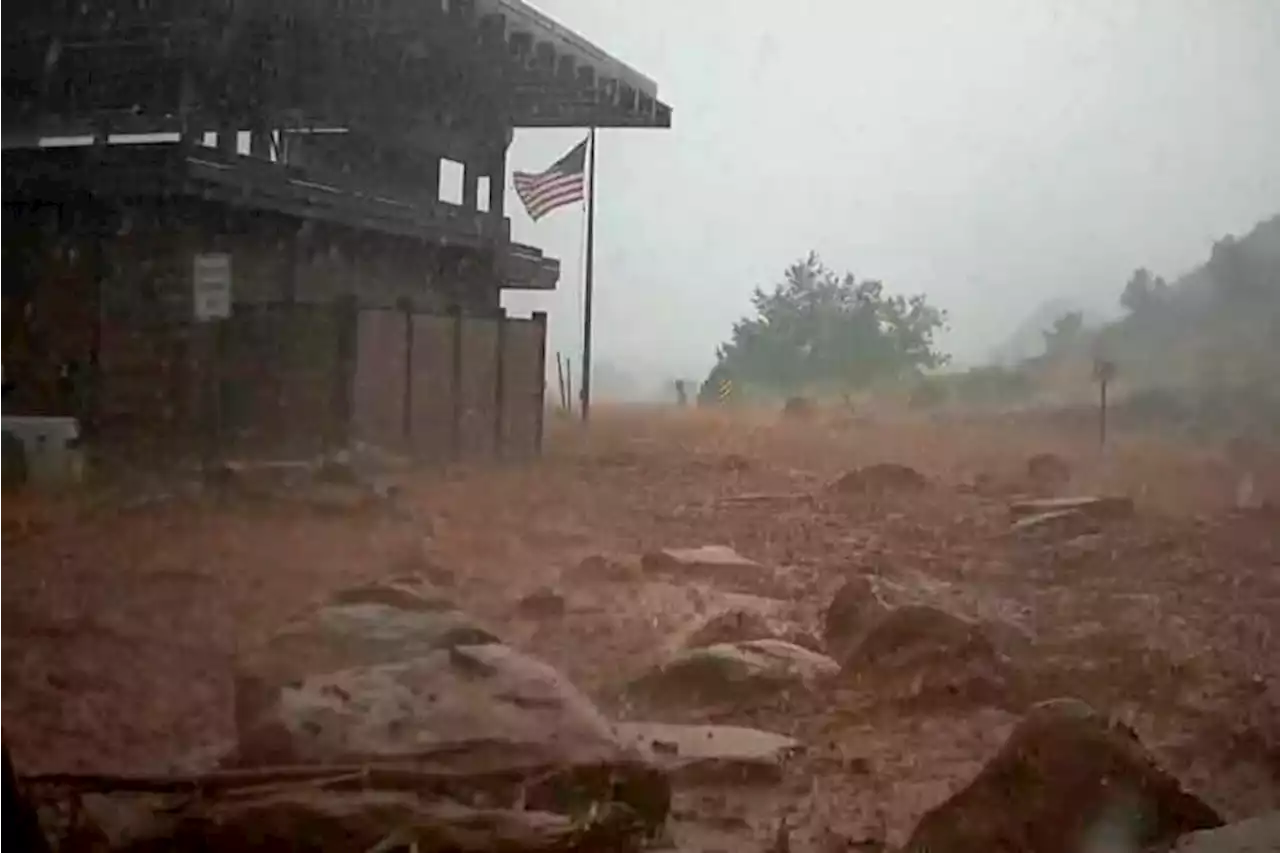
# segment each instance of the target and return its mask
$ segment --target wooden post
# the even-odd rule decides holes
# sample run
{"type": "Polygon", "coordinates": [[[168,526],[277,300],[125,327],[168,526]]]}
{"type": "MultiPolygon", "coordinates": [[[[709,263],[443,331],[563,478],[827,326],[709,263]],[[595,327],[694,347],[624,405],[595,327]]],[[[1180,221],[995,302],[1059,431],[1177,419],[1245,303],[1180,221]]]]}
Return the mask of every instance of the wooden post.
{"type": "Polygon", "coordinates": [[[558,350],[556,354],[557,366],[557,374],[559,399],[558,397],[559,408],[562,413],[568,409],[568,403],[567,392],[565,382],[565,370],[563,358],[561,353],[558,350]]]}
{"type": "Polygon", "coordinates": [[[1095,379],[1099,384],[1099,437],[1100,447],[1105,449],[1107,437],[1107,396],[1108,384],[1114,379],[1116,372],[1116,365],[1111,361],[1099,358],[1095,360],[1093,374],[1095,379]]]}
{"type": "Polygon", "coordinates": [[[504,458],[505,432],[504,428],[506,419],[505,404],[506,399],[505,388],[505,359],[507,318],[505,309],[499,307],[498,314],[496,340],[495,399],[494,435],[496,458],[500,460],[504,458]]]}

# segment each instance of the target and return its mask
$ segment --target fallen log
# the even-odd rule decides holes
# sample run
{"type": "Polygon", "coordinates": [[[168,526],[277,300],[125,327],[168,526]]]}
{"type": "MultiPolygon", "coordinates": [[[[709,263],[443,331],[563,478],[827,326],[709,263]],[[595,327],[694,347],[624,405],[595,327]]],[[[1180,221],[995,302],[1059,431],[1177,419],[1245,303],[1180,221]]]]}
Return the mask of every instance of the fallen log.
{"type": "Polygon", "coordinates": [[[314,850],[367,849],[396,834],[407,837],[389,850],[417,841],[432,849],[530,851],[633,850],[662,829],[669,809],[669,788],[661,771],[641,760],[569,766],[528,761],[503,764],[482,755],[472,770],[441,764],[455,759],[436,754],[355,765],[314,765],[214,770],[206,773],[165,775],[42,774],[20,777],[23,790],[42,815],[74,816],[43,823],[55,849],[72,853],[80,850],[145,851],[168,849],[240,850],[255,836],[285,847],[299,839],[335,838],[334,846],[307,847],[314,850]]]}

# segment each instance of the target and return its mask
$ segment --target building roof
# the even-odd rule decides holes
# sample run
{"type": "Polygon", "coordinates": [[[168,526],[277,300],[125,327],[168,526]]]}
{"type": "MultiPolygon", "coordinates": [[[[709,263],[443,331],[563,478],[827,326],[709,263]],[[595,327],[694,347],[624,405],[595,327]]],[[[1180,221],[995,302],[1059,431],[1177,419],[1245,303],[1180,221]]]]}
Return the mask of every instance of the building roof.
{"type": "Polygon", "coordinates": [[[671,108],[659,100],[655,82],[520,0],[157,0],[142,5],[134,0],[100,0],[92,4],[32,3],[15,6],[4,34],[4,106],[7,136],[18,126],[48,135],[66,134],[90,124],[112,132],[159,132],[176,129],[181,114],[207,122],[265,121],[273,127],[368,125],[371,114],[388,127],[426,124],[451,129],[481,125],[501,127],[670,127],[671,108]]]}

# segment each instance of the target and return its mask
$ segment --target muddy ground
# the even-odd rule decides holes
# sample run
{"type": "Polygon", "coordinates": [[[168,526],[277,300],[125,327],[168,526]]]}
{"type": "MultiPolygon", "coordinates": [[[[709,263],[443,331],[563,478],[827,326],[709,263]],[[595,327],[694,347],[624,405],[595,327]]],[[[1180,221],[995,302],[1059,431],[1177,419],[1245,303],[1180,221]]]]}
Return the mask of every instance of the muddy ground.
{"type": "MultiPolygon", "coordinates": [[[[389,574],[424,540],[433,561],[455,575],[458,602],[561,670],[618,717],[633,714],[620,688],[669,653],[674,640],[707,615],[752,595],[785,602],[799,630],[815,633],[831,593],[849,576],[869,576],[892,603],[925,603],[999,626],[1057,661],[1063,686],[1129,723],[1171,772],[1230,818],[1280,808],[1280,771],[1265,758],[1280,702],[1280,521],[1273,515],[1232,511],[1232,476],[1219,456],[1142,437],[1122,437],[1101,457],[1089,436],[1052,435],[1016,425],[831,419],[785,424],[774,414],[751,417],[603,409],[586,437],[575,424],[550,423],[546,458],[532,465],[413,474],[399,501],[417,520],[382,513],[176,498],[167,500],[6,498],[3,546],[3,718],[5,738],[22,770],[153,771],[196,764],[226,748],[232,736],[232,661],[236,652],[336,588],[389,574]],[[1130,494],[1138,511],[1085,540],[1010,534],[1009,502],[1031,488],[1024,474],[1029,455],[1056,452],[1072,466],[1070,491],[1130,494]],[[767,567],[728,584],[647,575],[636,558],[653,548],[726,544],[767,567]],[[930,479],[924,491],[841,497],[825,487],[850,469],[884,460],[909,464],[930,479]],[[523,614],[516,602],[545,586],[565,597],[566,611],[559,619],[523,614]]],[[[863,690],[833,688],[730,708],[645,710],[647,717],[754,724],[798,737],[808,747],[776,785],[691,788],[680,792],[672,829],[682,850],[767,850],[783,817],[793,829],[791,850],[853,849],[861,839],[901,842],[919,816],[973,776],[1017,720],[1016,710],[964,699],[915,707],[863,690]]]]}

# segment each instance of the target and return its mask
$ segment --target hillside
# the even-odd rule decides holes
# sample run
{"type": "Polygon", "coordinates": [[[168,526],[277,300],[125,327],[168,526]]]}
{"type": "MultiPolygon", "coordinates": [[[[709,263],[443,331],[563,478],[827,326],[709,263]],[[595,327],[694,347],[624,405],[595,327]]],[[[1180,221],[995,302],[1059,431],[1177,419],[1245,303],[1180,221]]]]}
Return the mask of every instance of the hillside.
{"type": "Polygon", "coordinates": [[[1152,387],[1173,388],[1280,384],[1280,214],[1263,222],[1241,239],[1225,238],[1216,244],[1210,260],[1171,284],[1167,292],[1150,304],[1103,328],[1097,335],[1095,349],[1118,363],[1127,384],[1135,388],[1152,387]]]}

